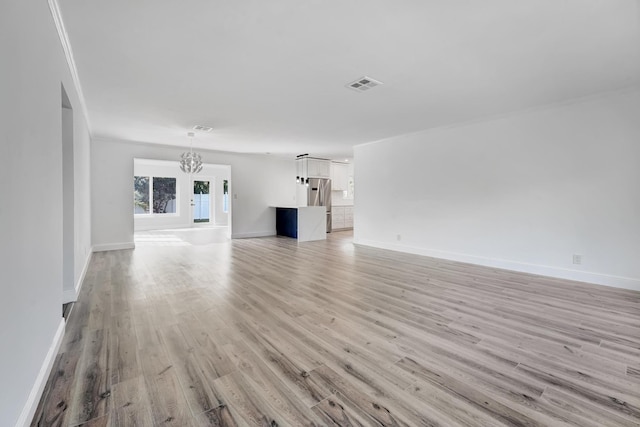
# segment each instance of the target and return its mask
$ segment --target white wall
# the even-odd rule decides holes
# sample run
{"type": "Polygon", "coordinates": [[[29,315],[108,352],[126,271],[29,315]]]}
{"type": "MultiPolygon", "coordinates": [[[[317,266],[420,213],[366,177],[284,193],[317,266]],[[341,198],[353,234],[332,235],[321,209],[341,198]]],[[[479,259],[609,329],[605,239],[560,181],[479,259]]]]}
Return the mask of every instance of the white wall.
{"type": "MultiPolygon", "coordinates": [[[[192,227],[191,205],[192,187],[190,176],[181,171],[178,161],[163,161],[143,159],[134,159],[134,176],[176,177],[177,209],[176,214],[150,215],[134,215],[134,231],[192,227]]],[[[212,211],[213,218],[211,224],[216,225],[228,225],[227,213],[223,212],[222,200],[224,179],[230,180],[230,165],[220,165],[204,164],[201,172],[192,176],[195,179],[210,180],[210,190],[212,195],[211,200],[215,205],[212,211]]]]}
{"type": "Polygon", "coordinates": [[[0,158],[2,162],[0,169],[0,256],[1,285],[0,310],[0,341],[2,345],[0,371],[0,426],[14,426],[24,410],[24,419],[38,402],[40,387],[47,378],[48,353],[56,348],[56,340],[63,328],[61,309],[63,296],[62,279],[62,176],[61,83],[65,87],[74,111],[74,156],[76,160],[74,191],[77,197],[75,202],[76,252],[76,275],[80,278],[90,246],[90,230],[88,186],[89,178],[89,133],[47,2],[28,0],[8,0],[0,3],[0,55],[2,62],[0,84],[0,158]],[[37,209],[23,209],[33,201],[33,188],[37,190],[39,201],[37,209]]]}
{"type": "Polygon", "coordinates": [[[427,131],[355,147],[356,177],[355,242],[362,244],[499,267],[640,290],[640,106],[640,89],[608,94],[563,105],[457,126],[427,131]],[[572,264],[572,254],[583,255],[583,265],[572,264]]]}
{"type": "MultiPolygon", "coordinates": [[[[62,183],[62,196],[63,224],[62,228],[63,240],[63,295],[73,294],[71,300],[75,300],[75,276],[74,272],[75,262],[75,228],[74,224],[75,210],[74,171],[75,173],[74,148],[73,109],[67,108],[70,104],[67,95],[62,88],[62,122],[61,126],[62,138],[62,172],[63,176],[62,183]]],[[[38,197],[35,197],[32,208],[36,208],[38,197]]],[[[63,296],[63,300],[69,299],[63,296]]]]}
{"type": "Polygon", "coordinates": [[[213,217],[214,225],[221,226],[229,225],[229,213],[231,209],[231,205],[232,201],[230,192],[228,195],[228,209],[225,213],[224,206],[224,180],[227,180],[230,184],[231,178],[230,166],[222,171],[218,166],[218,170],[210,171],[207,169],[214,165],[204,165],[203,171],[206,176],[213,176],[214,181],[209,184],[213,186],[213,191],[210,191],[213,198],[213,210],[214,208],[213,217]]]}
{"type": "MultiPolygon", "coordinates": [[[[184,150],[184,148],[125,141],[99,139],[92,142],[92,235],[94,247],[98,250],[133,247],[134,220],[132,213],[133,170],[134,158],[175,161],[184,150]]],[[[290,205],[295,202],[295,164],[293,160],[283,159],[265,155],[253,155],[216,152],[197,149],[205,163],[231,165],[230,192],[232,196],[232,237],[247,237],[271,235],[275,234],[275,211],[268,206],[280,204],[290,205]]]]}

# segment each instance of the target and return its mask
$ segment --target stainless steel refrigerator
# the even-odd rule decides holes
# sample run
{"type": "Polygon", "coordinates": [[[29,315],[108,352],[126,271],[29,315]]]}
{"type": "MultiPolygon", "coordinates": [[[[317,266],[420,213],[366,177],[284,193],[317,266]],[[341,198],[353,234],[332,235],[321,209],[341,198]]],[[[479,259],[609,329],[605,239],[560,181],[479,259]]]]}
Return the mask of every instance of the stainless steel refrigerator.
{"type": "Polygon", "coordinates": [[[327,215],[326,220],[327,220],[326,231],[331,232],[332,228],[331,205],[331,180],[323,178],[309,178],[309,185],[307,188],[307,206],[326,206],[327,215]]]}

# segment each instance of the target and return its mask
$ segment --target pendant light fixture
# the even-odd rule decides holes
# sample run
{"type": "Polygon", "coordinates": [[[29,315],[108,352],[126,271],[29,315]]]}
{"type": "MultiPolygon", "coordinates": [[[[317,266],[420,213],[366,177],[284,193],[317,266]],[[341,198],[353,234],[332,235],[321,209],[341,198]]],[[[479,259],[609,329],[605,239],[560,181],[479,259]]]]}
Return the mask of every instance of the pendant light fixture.
{"type": "Polygon", "coordinates": [[[190,139],[190,151],[182,153],[180,161],[180,168],[183,172],[191,174],[195,173],[199,173],[202,169],[203,165],[201,155],[193,152],[193,137],[195,136],[194,132],[188,132],[188,136],[190,139]]]}
{"type": "Polygon", "coordinates": [[[308,175],[308,169],[307,160],[308,154],[301,154],[296,156],[296,161],[297,173],[300,174],[296,176],[296,183],[299,184],[308,186],[308,177],[305,181],[305,175],[309,176],[308,175]]]}

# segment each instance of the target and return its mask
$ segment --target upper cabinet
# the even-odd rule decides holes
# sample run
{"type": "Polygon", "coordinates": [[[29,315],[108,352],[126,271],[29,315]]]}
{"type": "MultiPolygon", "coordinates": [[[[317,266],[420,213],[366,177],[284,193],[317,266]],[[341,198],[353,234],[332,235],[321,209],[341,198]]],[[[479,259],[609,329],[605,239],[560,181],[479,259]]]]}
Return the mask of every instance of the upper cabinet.
{"type": "Polygon", "coordinates": [[[329,160],[305,157],[297,159],[297,175],[301,177],[308,178],[331,178],[331,163],[329,160]]]}
{"type": "Polygon", "coordinates": [[[348,190],[349,182],[349,165],[345,163],[335,162],[331,162],[331,169],[332,191],[344,191],[348,190]]]}
{"type": "Polygon", "coordinates": [[[317,159],[309,158],[306,159],[308,167],[308,177],[313,178],[331,178],[330,164],[330,160],[317,159]]]}

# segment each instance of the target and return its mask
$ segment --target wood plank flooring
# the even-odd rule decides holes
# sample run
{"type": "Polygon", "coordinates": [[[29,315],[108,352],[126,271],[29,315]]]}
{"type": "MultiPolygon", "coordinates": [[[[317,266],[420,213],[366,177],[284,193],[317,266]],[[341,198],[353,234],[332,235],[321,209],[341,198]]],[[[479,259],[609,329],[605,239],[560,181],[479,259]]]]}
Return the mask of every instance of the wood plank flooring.
{"type": "Polygon", "coordinates": [[[143,241],[135,250],[95,253],[79,298],[68,319],[65,338],[32,426],[631,426],[640,426],[640,293],[355,246],[350,232],[331,233],[327,241],[300,243],[283,237],[191,243],[157,236],[143,241]]]}

